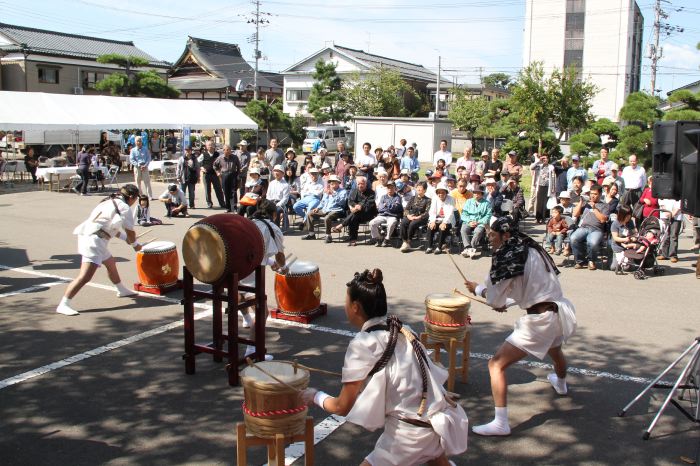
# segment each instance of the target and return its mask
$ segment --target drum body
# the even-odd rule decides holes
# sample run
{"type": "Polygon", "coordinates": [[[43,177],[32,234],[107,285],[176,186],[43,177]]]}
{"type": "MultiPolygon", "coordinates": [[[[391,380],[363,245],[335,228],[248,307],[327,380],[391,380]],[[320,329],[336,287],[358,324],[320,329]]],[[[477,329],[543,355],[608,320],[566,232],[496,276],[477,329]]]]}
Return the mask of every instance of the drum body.
{"type": "Polygon", "coordinates": [[[295,261],[286,275],[276,274],[275,279],[275,294],[278,308],[281,312],[291,314],[309,314],[319,309],[321,302],[321,280],[318,266],[310,262],[302,261],[295,261]]]}
{"type": "Polygon", "coordinates": [[[264,253],[263,237],[255,223],[241,216],[228,214],[218,214],[207,217],[192,225],[183,238],[183,259],[190,273],[201,282],[212,284],[217,284],[223,281],[232,273],[238,273],[241,280],[249,275],[262,262],[264,253]]]}
{"type": "Polygon", "coordinates": [[[424,322],[426,332],[432,340],[442,342],[448,342],[452,337],[458,341],[463,341],[467,332],[469,331],[468,325],[470,300],[462,295],[442,293],[428,295],[425,300],[426,308],[426,316],[424,322]]]}
{"type": "MultiPolygon", "coordinates": [[[[248,432],[258,437],[271,438],[278,434],[290,436],[304,432],[305,420],[308,410],[307,406],[300,400],[298,392],[278,382],[257,368],[250,365],[241,371],[241,380],[244,391],[244,402],[243,406],[244,420],[248,432]]],[[[255,363],[264,370],[298,390],[302,390],[308,387],[309,379],[309,372],[301,368],[295,369],[292,363],[284,361],[266,361],[255,363]]]]}
{"type": "Polygon", "coordinates": [[[146,288],[162,288],[175,285],[178,281],[179,265],[179,261],[175,243],[166,241],[154,241],[143,246],[141,250],[137,252],[136,260],[138,277],[141,285],[146,288]]]}

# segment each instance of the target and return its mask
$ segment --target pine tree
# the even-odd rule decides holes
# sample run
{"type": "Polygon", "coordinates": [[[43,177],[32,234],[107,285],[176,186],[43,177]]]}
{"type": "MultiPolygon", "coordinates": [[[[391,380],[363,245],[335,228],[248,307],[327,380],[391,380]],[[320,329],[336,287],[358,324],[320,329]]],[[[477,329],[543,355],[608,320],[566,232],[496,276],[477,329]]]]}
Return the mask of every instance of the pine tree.
{"type": "Polygon", "coordinates": [[[342,88],[342,80],[336,71],[336,64],[332,62],[326,62],[320,59],[315,66],[315,70],[312,76],[315,80],[310,93],[308,104],[308,110],[319,124],[329,121],[334,125],[338,122],[346,121],[349,117],[344,107],[342,88]]]}

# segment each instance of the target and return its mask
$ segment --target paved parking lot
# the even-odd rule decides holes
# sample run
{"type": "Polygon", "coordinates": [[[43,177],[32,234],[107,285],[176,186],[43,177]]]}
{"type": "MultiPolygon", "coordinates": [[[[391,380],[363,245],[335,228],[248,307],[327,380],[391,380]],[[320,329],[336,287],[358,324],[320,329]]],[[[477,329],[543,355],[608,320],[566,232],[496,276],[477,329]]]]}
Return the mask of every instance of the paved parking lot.
{"type": "MultiPolygon", "coordinates": [[[[82,315],[70,318],[53,312],[68,282],[77,275],[80,260],[72,231],[100,198],[33,190],[0,195],[0,335],[0,456],[4,464],[149,464],[231,464],[235,462],[235,423],[241,421],[242,388],[227,386],[224,365],[202,354],[197,360],[197,374],[189,376],[184,373],[181,292],[174,292],[165,297],[117,298],[103,269],[72,302],[82,315]]],[[[700,293],[693,269],[695,256],[690,254],[690,229],[682,237],[680,261],[663,276],[641,281],[603,271],[562,269],[561,280],[566,294],[576,306],[580,330],[565,349],[571,366],[570,397],[557,397],[546,381],[547,363],[529,359],[509,371],[512,437],[495,439],[471,436],[469,451],[453,460],[458,464],[678,464],[682,456],[695,459],[700,430],[670,406],[648,442],[640,437],[660,405],[664,392],[644,397],[624,419],[615,414],[700,334],[700,293]]],[[[426,294],[459,288],[461,280],[446,257],[399,253],[397,249],[303,241],[295,232],[286,239],[287,250],[319,265],[329,314],[310,325],[295,325],[274,319],[269,322],[268,349],[278,359],[296,359],[311,366],[339,371],[352,330],[342,312],[345,284],[358,269],[382,267],[393,313],[420,330],[426,294]]],[[[487,421],[493,416],[486,362],[508,333],[521,310],[498,314],[479,304],[472,305],[472,353],[469,383],[455,386],[472,424],[487,421]]],[[[309,411],[317,424],[316,464],[359,464],[380,433],[368,433],[314,407],[309,411]]],[[[197,209],[192,219],[175,219],[153,229],[158,239],[180,244],[185,230],[197,219],[217,211],[197,209]]],[[[124,244],[113,240],[111,248],[125,284],[137,282],[134,252],[124,244]]],[[[489,268],[489,258],[472,261],[459,257],[458,262],[469,277],[482,278],[489,268]]],[[[206,304],[198,309],[197,333],[199,341],[207,341],[211,322],[206,304]]],[[[311,384],[335,395],[341,387],[337,379],[313,374],[311,384]]],[[[249,451],[249,464],[264,464],[265,452],[260,447],[249,451]]],[[[303,464],[294,447],[287,449],[288,460],[303,464]]],[[[274,303],[271,273],[266,274],[269,300],[274,303]]],[[[154,215],[163,216],[156,205],[154,215]]]]}

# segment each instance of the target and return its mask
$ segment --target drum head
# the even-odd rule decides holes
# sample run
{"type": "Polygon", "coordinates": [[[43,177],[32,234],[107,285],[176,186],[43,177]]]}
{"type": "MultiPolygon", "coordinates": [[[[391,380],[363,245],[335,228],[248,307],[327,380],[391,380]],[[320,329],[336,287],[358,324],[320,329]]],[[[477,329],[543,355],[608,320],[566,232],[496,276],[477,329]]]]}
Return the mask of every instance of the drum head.
{"type": "Polygon", "coordinates": [[[186,233],[183,239],[183,259],[190,273],[201,282],[208,283],[214,282],[223,276],[225,272],[226,262],[226,247],[223,239],[217,230],[206,224],[194,224],[186,233]]]}
{"type": "Polygon", "coordinates": [[[147,253],[148,252],[153,253],[158,252],[162,252],[172,250],[176,248],[175,243],[167,241],[154,241],[147,244],[142,247],[141,252],[147,253]]]}
{"type": "Polygon", "coordinates": [[[243,369],[240,374],[241,378],[251,382],[260,383],[280,384],[279,383],[256,367],[258,366],[267,372],[273,375],[279,379],[287,383],[293,383],[309,377],[309,373],[306,369],[299,368],[295,371],[292,363],[283,361],[267,361],[255,363],[255,366],[249,366],[243,369]]]}
{"type": "Polygon", "coordinates": [[[291,266],[289,270],[288,274],[293,276],[310,275],[317,272],[319,269],[317,265],[311,262],[307,261],[295,261],[291,266]]]}
{"type": "Polygon", "coordinates": [[[432,305],[443,308],[458,308],[469,305],[470,301],[467,297],[458,294],[448,293],[434,293],[436,294],[431,294],[426,297],[425,302],[428,306],[432,305]]]}

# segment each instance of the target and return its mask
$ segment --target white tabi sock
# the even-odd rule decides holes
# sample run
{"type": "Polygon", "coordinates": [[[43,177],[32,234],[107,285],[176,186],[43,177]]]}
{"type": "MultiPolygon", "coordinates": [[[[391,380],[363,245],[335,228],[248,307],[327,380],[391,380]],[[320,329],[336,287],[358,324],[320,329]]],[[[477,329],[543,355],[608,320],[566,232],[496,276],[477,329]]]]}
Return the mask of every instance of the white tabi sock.
{"type": "MultiPolygon", "coordinates": [[[[248,357],[254,354],[255,352],[255,347],[250,345],[247,345],[244,357],[248,357]]],[[[270,354],[266,354],[265,357],[265,361],[269,361],[273,360],[274,357],[270,354]]]]}
{"type": "Polygon", "coordinates": [[[507,407],[495,407],[495,416],[494,420],[487,424],[472,427],[472,431],[477,435],[490,436],[505,436],[510,435],[511,431],[508,422],[508,414],[507,407]]]}
{"type": "Polygon", "coordinates": [[[244,313],[240,311],[239,312],[239,316],[240,314],[243,319],[243,327],[245,328],[249,328],[253,326],[254,325],[254,321],[250,314],[251,313],[244,313]]]}
{"type": "Polygon", "coordinates": [[[134,296],[137,295],[137,292],[126,287],[120,282],[116,284],[115,285],[115,286],[117,290],[117,296],[120,297],[134,296]]]}
{"type": "Polygon", "coordinates": [[[560,378],[554,373],[549,373],[547,378],[558,395],[565,395],[568,393],[568,389],[565,378],[560,378]]]}
{"type": "Polygon", "coordinates": [[[56,309],[56,312],[64,315],[71,316],[80,314],[70,306],[71,299],[64,296],[61,300],[59,304],[56,309]]]}

